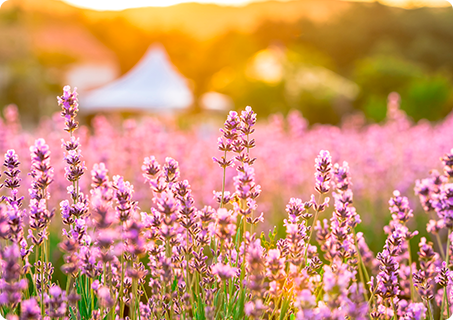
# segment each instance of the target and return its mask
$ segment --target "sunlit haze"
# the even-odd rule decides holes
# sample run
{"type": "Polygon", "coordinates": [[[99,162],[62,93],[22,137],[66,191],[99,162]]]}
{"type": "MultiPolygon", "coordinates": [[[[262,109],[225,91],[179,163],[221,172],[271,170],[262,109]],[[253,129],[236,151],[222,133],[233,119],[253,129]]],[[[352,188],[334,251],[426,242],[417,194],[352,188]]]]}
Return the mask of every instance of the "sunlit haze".
{"type": "MultiPolygon", "coordinates": [[[[123,10],[128,8],[145,7],[153,6],[158,7],[163,7],[175,5],[181,3],[195,2],[200,3],[212,3],[222,5],[232,5],[236,6],[245,5],[254,2],[266,1],[264,0],[130,0],[126,1],[122,0],[62,0],[75,6],[97,10],[123,10]]],[[[387,4],[398,6],[444,6],[449,5],[447,0],[382,0],[381,2],[387,4]]],[[[370,0],[352,0],[355,1],[372,1],[370,0]]],[[[3,1],[5,0],[0,0],[0,5],[3,1]]],[[[279,0],[282,1],[290,1],[288,0],[279,0]]]]}

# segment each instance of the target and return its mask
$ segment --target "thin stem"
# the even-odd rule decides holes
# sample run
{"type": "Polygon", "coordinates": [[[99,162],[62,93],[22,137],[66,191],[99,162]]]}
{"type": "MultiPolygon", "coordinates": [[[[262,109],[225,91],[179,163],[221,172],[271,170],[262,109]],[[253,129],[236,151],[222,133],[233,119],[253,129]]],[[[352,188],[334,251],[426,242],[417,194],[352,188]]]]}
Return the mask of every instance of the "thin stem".
{"type": "MultiPolygon", "coordinates": [[[[37,275],[35,278],[34,276],[36,273],[36,265],[35,266],[35,273],[33,273],[33,277],[31,277],[35,280],[33,282],[35,290],[35,294],[36,296],[38,295],[37,284],[37,275]]],[[[35,264],[38,264],[37,263],[39,259],[39,246],[36,247],[35,256],[35,264]]]]}
{"type": "MultiPolygon", "coordinates": [[[[189,284],[191,283],[190,281],[189,262],[189,257],[187,251],[186,254],[186,288],[187,288],[191,303],[192,307],[194,304],[193,294],[192,291],[192,286],[189,284]]],[[[186,233],[186,247],[189,248],[189,232],[187,228],[186,233]]]]}
{"type": "MultiPolygon", "coordinates": [[[[103,285],[106,285],[106,264],[104,261],[103,266],[103,285]]],[[[102,319],[104,319],[104,308],[101,304],[100,313],[101,320],[102,319]]]]}
{"type": "Polygon", "coordinates": [[[243,289],[243,284],[245,276],[245,272],[246,254],[247,250],[246,239],[246,235],[245,231],[246,227],[246,221],[245,216],[242,217],[243,223],[243,236],[244,246],[243,259],[241,267],[240,286],[241,292],[243,289]]]}
{"type": "Polygon", "coordinates": [[[376,287],[371,294],[371,295],[368,301],[368,306],[371,307],[371,302],[374,301],[374,297],[377,289],[377,287],[376,287]]]}
{"type": "Polygon", "coordinates": [[[133,303],[131,300],[131,307],[133,306],[132,310],[131,311],[131,319],[137,319],[137,299],[138,301],[137,294],[137,279],[134,278],[132,283],[133,289],[132,287],[134,300],[133,303]]]}
{"type": "Polygon", "coordinates": [[[407,240],[408,248],[408,254],[409,258],[408,259],[410,270],[410,275],[409,277],[410,281],[410,285],[411,301],[414,302],[415,302],[415,294],[413,282],[412,271],[412,264],[411,249],[410,240],[407,240]]]}
{"type": "MultiPolygon", "coordinates": [[[[226,180],[226,167],[224,167],[223,170],[223,175],[222,190],[220,206],[220,208],[223,208],[224,196],[226,180]]],[[[224,153],[224,157],[226,160],[227,152],[228,151],[225,151],[224,153]]]]}
{"type": "Polygon", "coordinates": [[[360,253],[358,253],[359,261],[359,265],[358,265],[360,281],[363,283],[364,289],[364,296],[366,301],[368,301],[368,298],[367,289],[363,274],[363,269],[362,271],[361,264],[363,263],[361,257],[360,253]]]}
{"type": "Polygon", "coordinates": [[[124,284],[125,266],[124,261],[124,254],[122,251],[121,256],[121,280],[119,296],[120,302],[119,300],[120,310],[120,319],[123,319],[124,313],[124,302],[123,298],[124,284]]]}
{"type": "Polygon", "coordinates": [[[434,320],[433,314],[433,310],[432,306],[431,301],[427,301],[428,308],[430,319],[430,320],[434,320]]]}
{"type": "Polygon", "coordinates": [[[90,287],[90,291],[91,305],[91,311],[93,311],[95,307],[94,304],[94,291],[92,287],[93,283],[93,279],[91,277],[89,280],[90,287]]]}
{"type": "MultiPolygon", "coordinates": [[[[440,317],[441,320],[443,318],[444,312],[445,301],[446,299],[447,291],[446,287],[444,287],[443,292],[442,302],[441,306],[440,317]]],[[[448,306],[447,307],[448,309],[448,306]]]]}
{"type": "Polygon", "coordinates": [[[450,307],[448,303],[448,296],[445,296],[445,300],[447,303],[447,320],[450,320],[450,307]]]}
{"type": "Polygon", "coordinates": [[[44,261],[45,251],[43,247],[41,245],[41,262],[42,260],[41,269],[41,315],[43,319],[45,315],[44,296],[44,290],[45,286],[44,277],[44,266],[45,262],[44,261]]]}
{"type": "MultiPolygon", "coordinates": [[[[315,214],[312,225],[310,229],[309,238],[308,236],[307,244],[304,257],[304,264],[302,265],[306,265],[307,261],[308,253],[308,248],[310,244],[310,242],[317,219],[319,213],[319,209],[318,208],[315,210],[315,214]]],[[[321,195],[320,195],[317,203],[320,203],[321,197],[321,195]]]]}
{"type": "Polygon", "coordinates": [[[393,314],[394,312],[393,318],[397,319],[396,318],[397,316],[397,312],[396,307],[394,303],[393,299],[391,299],[392,309],[393,307],[393,314]]]}
{"type": "Polygon", "coordinates": [[[449,262],[450,248],[450,240],[451,228],[450,230],[449,228],[447,237],[446,256],[446,261],[445,259],[447,266],[448,269],[450,264],[449,262]]]}
{"type": "Polygon", "coordinates": [[[223,283],[225,299],[224,306],[224,317],[228,316],[227,315],[228,298],[227,288],[226,284],[226,280],[224,280],[223,283]]]}
{"type": "Polygon", "coordinates": [[[438,233],[436,233],[436,237],[440,251],[442,259],[445,261],[446,259],[445,253],[440,237],[438,233]]]}

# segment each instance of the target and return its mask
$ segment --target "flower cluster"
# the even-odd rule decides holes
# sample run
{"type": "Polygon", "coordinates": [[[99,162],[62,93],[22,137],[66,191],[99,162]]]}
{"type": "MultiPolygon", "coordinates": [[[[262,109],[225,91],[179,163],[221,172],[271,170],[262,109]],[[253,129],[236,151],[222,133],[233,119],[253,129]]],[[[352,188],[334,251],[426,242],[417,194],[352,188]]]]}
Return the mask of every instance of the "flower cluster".
{"type": "MultiPolygon", "coordinates": [[[[287,217],[280,235],[277,227],[266,235],[259,232],[266,228],[263,214],[256,215],[261,188],[257,182],[260,176],[256,170],[264,155],[255,148],[256,115],[250,106],[241,112],[230,112],[221,133],[217,148],[224,154],[216,162],[222,169],[222,191],[214,193],[217,206],[209,206],[198,200],[188,176],[192,173],[177,160],[185,157],[146,156],[139,172],[130,167],[124,176],[108,174],[119,169],[107,159],[93,164],[90,183],[83,183],[85,168],[80,149],[80,137],[76,137],[78,104],[76,92],[65,86],[63,95],[58,98],[69,139],[63,140],[64,164],[53,164],[62,171],[64,166],[69,199],[59,198],[63,236],[59,244],[62,254],[56,251],[52,242],[55,219],[51,200],[63,184],[50,162],[50,145],[38,138],[31,148],[31,178],[28,198],[20,196],[21,187],[27,180],[20,177],[19,153],[9,149],[4,156],[4,193],[0,205],[0,313],[11,319],[262,319],[392,319],[405,320],[434,319],[436,314],[449,318],[453,311],[453,275],[451,271],[453,213],[452,152],[442,157],[443,172],[432,171],[430,178],[417,181],[415,190],[424,209],[432,215],[427,229],[436,241],[435,245],[423,236],[419,242],[418,259],[412,261],[411,244],[419,232],[408,229],[416,216],[404,191],[394,191],[389,203],[390,222],[383,228],[387,238],[382,251],[374,255],[363,232],[358,232],[362,221],[355,191],[358,184],[352,166],[346,162],[333,163],[338,155],[322,149],[315,160],[315,195],[305,198],[290,198],[286,206],[287,217]],[[143,177],[149,188],[145,191],[133,184],[135,176],[143,177]],[[27,210],[22,209],[23,202],[29,206],[27,210]]],[[[290,118],[300,138],[305,126],[294,113],[290,118]]],[[[137,134],[135,122],[128,122],[125,129],[129,138],[137,134]]],[[[399,115],[394,122],[402,121],[399,115]]]]}

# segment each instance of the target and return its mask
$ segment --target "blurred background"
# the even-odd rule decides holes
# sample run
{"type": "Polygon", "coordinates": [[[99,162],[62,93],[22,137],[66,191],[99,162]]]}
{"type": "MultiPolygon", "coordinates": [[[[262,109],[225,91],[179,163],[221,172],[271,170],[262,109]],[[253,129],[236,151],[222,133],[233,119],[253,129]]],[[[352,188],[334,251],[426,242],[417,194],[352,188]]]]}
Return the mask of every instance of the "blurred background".
{"type": "Polygon", "coordinates": [[[291,110],[299,110],[310,123],[340,124],[349,114],[361,114],[370,122],[380,122],[386,117],[388,94],[396,90],[401,97],[401,107],[414,122],[423,119],[438,121],[453,109],[453,11],[451,5],[444,0],[412,1],[360,2],[334,0],[252,1],[225,0],[214,3],[177,3],[182,1],[142,1],[156,7],[124,9],[125,2],[133,5],[134,1],[30,0],[0,0],[0,106],[14,104],[18,106],[24,127],[34,126],[42,116],[49,116],[59,110],[55,99],[65,84],[78,87],[81,99],[81,110],[88,119],[94,113],[115,110],[120,112],[173,113],[178,115],[199,117],[203,113],[221,113],[223,117],[228,110],[252,105],[262,119],[272,113],[286,114],[291,110]]]}
{"type": "MultiPolygon", "coordinates": [[[[120,174],[135,185],[135,197],[146,211],[150,204],[149,189],[144,183],[140,168],[143,158],[154,154],[161,164],[168,155],[180,162],[181,178],[189,180],[198,205],[214,204],[212,190],[221,190],[222,171],[211,159],[217,153],[216,142],[218,131],[229,110],[243,110],[248,104],[258,113],[257,146],[252,152],[258,159],[255,164],[257,181],[263,188],[259,210],[265,211],[267,224],[262,229],[278,224],[279,232],[283,233],[284,208],[290,197],[299,197],[307,201],[313,192],[314,159],[321,149],[331,150],[334,162],[348,161],[353,179],[356,206],[364,220],[359,230],[366,231],[370,247],[380,251],[385,238],[380,230],[389,221],[388,200],[396,188],[407,196],[417,214],[413,225],[425,235],[424,227],[428,221],[414,192],[415,180],[427,177],[433,168],[443,172],[439,157],[450,150],[453,133],[453,8],[446,0],[376,2],[328,0],[261,1],[227,0],[185,3],[175,0],[86,1],[82,0],[0,0],[0,107],[7,106],[0,121],[0,154],[13,147],[18,153],[24,180],[20,193],[25,195],[29,186],[29,148],[37,137],[44,137],[51,147],[56,174],[52,189],[51,206],[57,208],[60,200],[67,198],[61,139],[67,139],[56,101],[64,85],[78,87],[80,106],[79,120],[84,124],[77,133],[83,147],[83,156],[89,171],[94,163],[105,162],[111,175],[120,174]],[[132,5],[154,4],[154,7],[124,8],[124,4],[132,5]]],[[[81,182],[84,192],[89,194],[90,174],[85,174],[81,182]]],[[[234,169],[229,168],[227,190],[233,191],[234,169]]],[[[56,243],[59,233],[52,235],[56,243]]]]}

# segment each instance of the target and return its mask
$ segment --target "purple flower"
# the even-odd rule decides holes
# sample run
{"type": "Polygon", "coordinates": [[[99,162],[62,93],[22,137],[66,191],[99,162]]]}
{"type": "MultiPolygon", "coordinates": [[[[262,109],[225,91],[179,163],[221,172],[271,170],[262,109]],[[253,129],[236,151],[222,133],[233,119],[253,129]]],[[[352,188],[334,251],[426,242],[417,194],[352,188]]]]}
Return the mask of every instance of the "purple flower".
{"type": "MultiPolygon", "coordinates": [[[[255,184],[255,173],[253,167],[246,163],[243,166],[243,171],[238,171],[237,177],[234,177],[234,184],[236,189],[235,194],[238,198],[246,201],[249,199],[255,200],[259,196],[261,192],[260,186],[255,184]]],[[[241,215],[248,216],[252,213],[253,208],[248,205],[246,209],[238,206],[237,210],[241,215]]]]}
{"type": "Polygon", "coordinates": [[[333,170],[332,174],[334,179],[335,187],[339,192],[348,190],[351,185],[351,179],[349,173],[349,166],[348,164],[345,160],[342,167],[337,163],[333,166],[333,170]]]}
{"type": "Polygon", "coordinates": [[[224,129],[220,129],[220,130],[223,134],[224,137],[229,140],[234,140],[236,139],[238,135],[238,131],[240,127],[240,117],[239,117],[237,112],[233,111],[230,111],[224,124],[224,129]]]}
{"type": "Polygon", "coordinates": [[[6,207],[6,215],[8,223],[9,230],[7,232],[8,239],[14,243],[19,244],[23,238],[24,228],[24,216],[25,210],[19,209],[18,205],[16,204],[9,205],[9,203],[6,207]]]}
{"type": "Polygon", "coordinates": [[[331,175],[332,161],[329,151],[321,150],[315,162],[315,170],[316,168],[315,177],[315,188],[319,193],[323,194],[329,192],[330,188],[329,184],[331,179],[331,175]]]}
{"type": "Polygon", "coordinates": [[[286,211],[288,214],[289,218],[291,222],[295,223],[297,222],[299,217],[300,217],[305,220],[309,220],[313,215],[312,214],[307,212],[308,209],[312,207],[313,203],[311,201],[305,202],[304,203],[301,199],[295,198],[291,198],[288,205],[286,207],[286,211]]]}
{"type": "Polygon", "coordinates": [[[257,299],[254,301],[250,301],[245,304],[244,309],[245,314],[252,319],[259,319],[262,315],[266,308],[261,299],[257,299]]]}
{"type": "Polygon", "coordinates": [[[268,252],[266,259],[266,275],[269,279],[271,281],[278,281],[284,278],[285,276],[285,258],[281,257],[281,254],[279,249],[270,249],[268,252]]]}
{"type": "Polygon", "coordinates": [[[94,164],[93,168],[91,172],[92,180],[92,184],[90,185],[94,188],[98,188],[105,185],[108,181],[108,171],[104,163],[100,163],[98,164],[94,164]]]}
{"type": "Polygon", "coordinates": [[[57,96],[58,103],[62,109],[61,115],[65,120],[65,124],[66,126],[64,130],[72,134],[78,127],[78,122],[75,121],[75,119],[79,110],[78,105],[76,87],[71,94],[70,86],[65,86],[63,89],[63,95],[58,97],[57,96]]]}
{"type": "Polygon", "coordinates": [[[21,311],[20,320],[39,320],[41,317],[41,310],[39,306],[34,297],[33,297],[28,300],[26,300],[22,301],[21,306],[21,311]]]}
{"type": "Polygon", "coordinates": [[[257,116],[250,106],[247,106],[244,111],[241,112],[241,114],[240,118],[242,126],[240,128],[243,134],[248,135],[253,133],[254,131],[253,127],[256,123],[256,118],[257,116]]]}
{"type": "Polygon", "coordinates": [[[52,318],[61,318],[65,316],[67,307],[67,301],[66,292],[61,290],[60,286],[55,285],[49,288],[49,293],[46,297],[44,303],[45,301],[48,316],[52,318]]]}
{"type": "Polygon", "coordinates": [[[164,160],[166,161],[162,168],[162,172],[166,182],[169,184],[174,183],[176,182],[180,175],[179,169],[179,165],[177,161],[169,157],[168,157],[164,160]]]}
{"type": "MultiPolygon", "coordinates": [[[[377,254],[377,259],[380,263],[380,271],[376,278],[376,294],[385,299],[394,299],[399,295],[400,291],[398,280],[398,273],[399,265],[396,258],[400,253],[403,240],[402,235],[395,230],[387,239],[383,252],[377,254]]],[[[372,288],[374,285],[373,280],[372,278],[371,283],[372,288]]]]}
{"type": "Polygon", "coordinates": [[[99,300],[99,303],[101,307],[108,308],[112,307],[114,304],[114,302],[110,294],[110,291],[108,287],[106,286],[101,286],[97,291],[97,296],[99,300]]]}
{"type": "Polygon", "coordinates": [[[143,175],[148,182],[156,178],[159,174],[161,170],[161,168],[159,164],[156,160],[154,156],[150,156],[152,157],[146,157],[143,164],[141,168],[144,173],[143,174],[143,175]]]}
{"type": "Polygon", "coordinates": [[[409,202],[407,198],[408,197],[402,197],[399,191],[395,190],[393,193],[393,197],[389,201],[389,209],[392,214],[393,219],[398,221],[402,224],[405,224],[409,219],[413,217],[413,214],[411,209],[409,206],[409,202]]]}
{"type": "Polygon", "coordinates": [[[132,185],[128,181],[124,181],[123,177],[119,176],[113,176],[113,182],[112,186],[114,190],[114,194],[117,201],[117,205],[116,208],[118,219],[123,222],[128,221],[131,214],[135,209],[136,202],[132,201],[132,197],[134,193],[134,189],[132,185]]]}
{"type": "Polygon", "coordinates": [[[31,171],[30,175],[32,176],[33,180],[31,188],[29,191],[31,197],[37,199],[47,199],[49,196],[46,189],[50,184],[53,180],[53,169],[50,165],[50,147],[46,144],[44,139],[39,139],[35,141],[35,145],[30,147],[31,157],[31,171]]]}
{"type": "Polygon", "coordinates": [[[420,249],[418,253],[419,257],[420,265],[420,270],[413,273],[414,286],[416,287],[422,299],[426,300],[430,300],[434,298],[434,293],[433,289],[436,271],[435,262],[438,258],[438,254],[434,251],[432,247],[432,243],[427,243],[426,238],[422,237],[419,246],[420,249]]]}
{"type": "Polygon", "coordinates": [[[22,269],[19,262],[21,258],[18,245],[14,244],[10,246],[2,248],[0,254],[2,258],[0,262],[2,272],[0,278],[0,305],[11,304],[14,308],[21,300],[23,290],[27,289],[28,285],[26,279],[21,279],[22,269]]]}
{"type": "Polygon", "coordinates": [[[453,183],[447,183],[441,185],[439,189],[439,193],[433,202],[433,206],[439,218],[444,220],[444,223],[447,228],[453,228],[453,183]]]}
{"type": "MultiPolygon", "coordinates": [[[[31,199],[30,201],[29,214],[30,220],[29,224],[30,228],[38,232],[44,229],[49,225],[51,220],[54,215],[54,210],[51,211],[47,210],[46,200],[44,199],[36,200],[38,199],[31,199]]],[[[41,242],[43,241],[38,241],[41,242]]]]}
{"type": "Polygon", "coordinates": [[[3,186],[7,188],[11,189],[11,196],[5,198],[9,204],[16,204],[20,207],[24,198],[23,197],[17,198],[17,194],[18,190],[17,190],[20,186],[21,179],[19,177],[20,170],[18,169],[20,162],[18,161],[18,157],[14,150],[8,150],[5,155],[5,158],[3,166],[7,169],[4,172],[6,176],[3,186]]]}
{"type": "Polygon", "coordinates": [[[223,241],[224,240],[231,241],[236,232],[236,217],[235,213],[224,208],[217,209],[216,220],[216,227],[215,232],[219,239],[223,241]]]}
{"type": "Polygon", "coordinates": [[[442,162],[444,166],[444,170],[445,174],[449,177],[453,177],[453,149],[451,149],[450,153],[445,154],[441,159],[442,162]]]}
{"type": "Polygon", "coordinates": [[[65,167],[65,175],[67,180],[71,182],[75,182],[79,180],[86,170],[85,163],[81,161],[81,156],[79,152],[79,150],[71,150],[66,153],[64,159],[68,165],[68,166],[65,167]]]}
{"type": "Polygon", "coordinates": [[[247,286],[255,299],[264,297],[265,285],[264,287],[265,271],[264,248],[262,247],[259,239],[251,242],[247,248],[246,255],[247,269],[247,286]]]}
{"type": "Polygon", "coordinates": [[[451,279],[451,272],[447,265],[447,264],[444,260],[442,263],[442,267],[440,268],[436,268],[436,271],[437,275],[435,278],[435,282],[441,287],[445,287],[450,283],[451,279]]]}
{"type": "Polygon", "coordinates": [[[219,281],[228,280],[236,276],[237,270],[238,269],[229,265],[225,265],[219,262],[211,267],[211,272],[212,274],[217,276],[219,281]]]}

